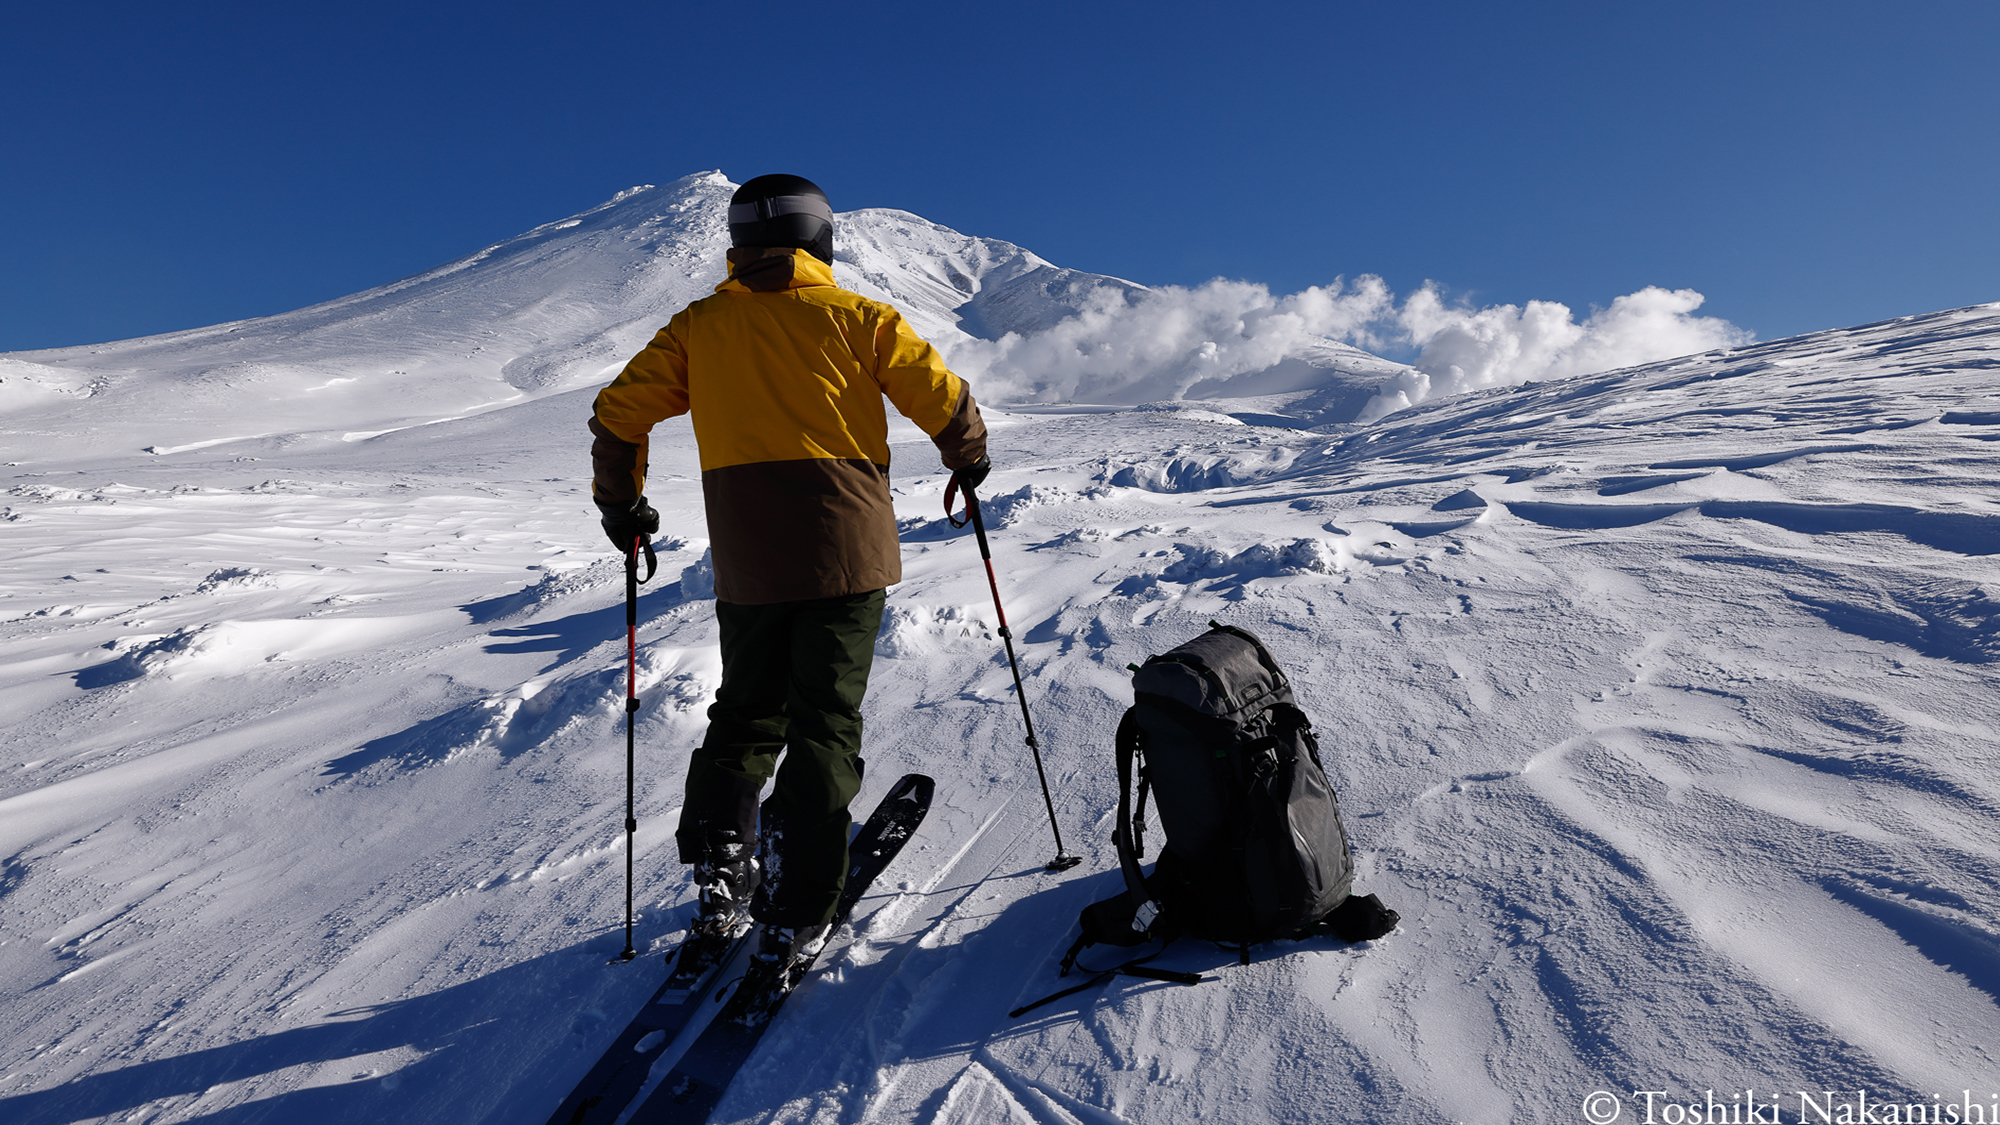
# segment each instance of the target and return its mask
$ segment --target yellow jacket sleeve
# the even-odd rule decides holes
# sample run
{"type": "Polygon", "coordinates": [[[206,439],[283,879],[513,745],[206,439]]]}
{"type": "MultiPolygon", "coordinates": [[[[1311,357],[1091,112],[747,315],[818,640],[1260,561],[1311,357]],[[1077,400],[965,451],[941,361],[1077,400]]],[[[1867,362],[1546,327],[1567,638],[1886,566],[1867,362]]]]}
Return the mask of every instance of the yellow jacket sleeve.
{"type": "Polygon", "coordinates": [[[905,319],[894,308],[877,304],[880,318],[875,325],[875,381],[898,411],[935,439],[954,418],[964,392],[964,382],[947,368],[940,353],[912,330],[905,319]]]}
{"type": "Polygon", "coordinates": [[[629,362],[619,376],[596,396],[590,428],[596,439],[593,445],[593,497],[602,504],[627,505],[644,493],[650,430],[660,421],[686,413],[689,409],[688,372],[685,339],[687,313],[683,310],[655,335],[650,344],[629,362]]]}

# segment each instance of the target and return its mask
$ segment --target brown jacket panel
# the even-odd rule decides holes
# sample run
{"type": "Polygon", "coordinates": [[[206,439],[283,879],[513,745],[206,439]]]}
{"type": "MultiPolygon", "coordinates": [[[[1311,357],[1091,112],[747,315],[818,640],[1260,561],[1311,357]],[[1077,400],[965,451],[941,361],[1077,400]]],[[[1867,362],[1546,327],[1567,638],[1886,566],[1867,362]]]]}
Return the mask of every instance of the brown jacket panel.
{"type": "Polygon", "coordinates": [[[870,461],[815,458],[727,466],[703,472],[704,498],[719,601],[741,604],[760,604],[848,595],[882,588],[901,581],[900,548],[886,470],[870,461]]]}

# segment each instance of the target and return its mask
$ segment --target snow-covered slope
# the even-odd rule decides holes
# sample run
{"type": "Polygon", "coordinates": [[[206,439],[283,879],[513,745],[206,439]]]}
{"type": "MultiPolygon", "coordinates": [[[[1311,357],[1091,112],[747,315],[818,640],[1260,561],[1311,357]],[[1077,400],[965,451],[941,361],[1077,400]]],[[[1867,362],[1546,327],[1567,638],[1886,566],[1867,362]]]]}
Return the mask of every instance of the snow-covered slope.
{"type": "MultiPolygon", "coordinates": [[[[727,235],[716,200],[726,200],[731,185],[718,173],[688,177],[667,188],[633,188],[600,206],[399,282],[287,314],[102,345],[15,354],[11,357],[72,373],[63,389],[78,399],[62,416],[86,416],[108,446],[116,438],[165,453],[193,445],[274,437],[290,445],[472,413],[614,372],[674,310],[707,292],[722,274],[727,235]]],[[[38,457],[41,448],[32,442],[21,453],[38,457]]]]}
{"type": "MultiPolygon", "coordinates": [[[[941,781],[934,819],[783,1016],[718,1119],[786,1122],[1575,1121],[1599,1090],[1643,1121],[1642,1089],[1684,1102],[1827,1104],[2000,1096],[2000,787],[1995,787],[2000,307],[1984,306],[1425,405],[1371,426],[1305,434],[1258,402],[1073,414],[996,412],[989,523],[1066,838],[1089,862],[1065,878],[1041,873],[1051,845],[973,543],[938,520],[942,478],[913,430],[895,452],[907,567],[877,647],[864,803],[912,768],[941,781]],[[1008,1009],[1049,992],[1078,908],[1113,891],[1111,737],[1133,662],[1190,636],[1216,617],[1266,637],[1318,722],[1369,889],[1403,912],[1403,928],[1378,943],[1266,945],[1246,969],[1228,952],[1184,941],[1159,963],[1212,976],[1195,989],[1125,980],[1011,1021],[1008,1009]]],[[[226,396],[244,434],[297,431],[294,399],[192,369],[47,407],[73,356],[10,358],[8,418],[34,418],[38,459],[6,470],[0,621],[0,1121],[542,1121],[659,978],[658,960],[606,968],[622,937],[622,584],[584,495],[589,379],[567,375],[478,415],[351,441],[280,440],[147,457],[91,409],[108,395],[132,433],[157,418],[162,442],[201,432],[173,418],[186,394],[226,396]]],[[[693,441],[680,422],[655,437],[653,495],[667,516],[662,575],[641,600],[640,943],[666,949],[692,909],[670,838],[682,769],[718,670],[712,609],[676,579],[704,550],[693,441]]],[[[1038,260],[882,212],[868,220],[937,239],[987,294],[1047,276],[1038,260]]],[[[328,305],[245,349],[259,363],[308,369],[342,332],[328,305]]],[[[115,362],[167,372],[177,343],[131,343],[115,362]]],[[[948,273],[934,273],[930,317],[967,303],[948,273]]],[[[413,345],[401,370],[456,370],[413,345]]]]}

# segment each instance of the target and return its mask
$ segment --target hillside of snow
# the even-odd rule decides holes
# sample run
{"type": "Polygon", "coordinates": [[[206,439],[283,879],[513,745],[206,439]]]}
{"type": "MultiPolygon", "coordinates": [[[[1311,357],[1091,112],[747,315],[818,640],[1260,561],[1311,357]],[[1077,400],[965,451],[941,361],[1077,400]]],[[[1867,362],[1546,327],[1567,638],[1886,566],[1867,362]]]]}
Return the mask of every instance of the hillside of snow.
{"type": "MultiPolygon", "coordinates": [[[[1075,872],[1043,873],[1053,847],[974,543],[943,523],[934,451],[906,425],[894,453],[906,568],[876,648],[862,808],[911,769],[939,779],[933,816],[787,1008],[717,1114],[720,1121],[932,1123],[1576,1121],[1598,1091],[1642,1121],[1644,1090],[1680,1102],[1829,1102],[2000,1102],[2000,783],[1995,783],[2000,539],[2000,306],[1980,306],[1424,403],[1361,426],[1285,412],[1319,390],[1241,383],[1249,396],[989,410],[996,467],[985,502],[999,576],[1075,872]],[[1131,693],[1125,666],[1197,634],[1211,618],[1252,629],[1274,649],[1317,725],[1369,890],[1404,914],[1382,941],[1264,944],[1245,968],[1229,950],[1183,940],[1157,963],[1210,977],[1195,988],[1125,979],[1011,1020],[1008,1010],[1051,992],[1080,907],[1114,892],[1112,730],[1131,693]]],[[[387,289],[267,320],[79,350],[0,357],[6,567],[0,596],[0,1122],[542,1122],[652,990],[693,903],[671,840],[683,769],[719,669],[713,613],[696,580],[706,544],[693,440],[684,420],[656,432],[650,493],[664,515],[661,576],[641,596],[637,963],[608,968],[623,939],[623,582],[587,499],[589,397],[674,306],[712,285],[721,235],[702,215],[619,219],[624,200],[387,289]],[[508,269],[547,287],[541,303],[481,306],[484,278],[508,269]],[[695,230],[713,253],[647,269],[695,230]]],[[[1123,286],[889,211],[854,214],[842,279],[898,300],[925,331],[988,343],[1078,317],[1123,286]]]]}

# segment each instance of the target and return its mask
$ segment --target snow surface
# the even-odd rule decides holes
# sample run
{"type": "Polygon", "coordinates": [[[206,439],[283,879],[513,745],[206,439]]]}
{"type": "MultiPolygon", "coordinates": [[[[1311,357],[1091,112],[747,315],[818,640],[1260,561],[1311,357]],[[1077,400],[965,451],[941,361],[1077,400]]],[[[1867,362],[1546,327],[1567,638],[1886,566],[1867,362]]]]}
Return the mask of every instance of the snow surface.
{"type": "MultiPolygon", "coordinates": [[[[892,592],[869,699],[866,806],[906,770],[940,780],[933,818],[790,1005],[717,1119],[796,1122],[1577,1121],[1593,1091],[1692,1099],[1781,1099],[1791,1122],[1802,1090],[1896,1102],[2000,1095],[2000,785],[1995,784],[2000,306],[1981,306],[1423,404],[1361,427],[1295,408],[1324,387],[1157,406],[996,408],[988,524],[1067,843],[1088,860],[1066,877],[1042,873],[1053,848],[974,544],[942,522],[935,452],[906,426],[895,450],[907,580],[892,592]],[[1130,694],[1125,666],[1195,634],[1212,618],[1251,628],[1273,647],[1317,723],[1361,863],[1361,883],[1405,915],[1382,941],[1265,944],[1253,962],[1186,940],[1158,963],[1211,976],[1196,988],[1124,979],[1013,1021],[1006,1011],[1050,992],[1079,908],[1113,892],[1111,731],[1130,694]]],[[[274,318],[113,345],[0,357],[6,568],[0,586],[0,1121],[543,1121],[658,982],[658,958],[607,968],[623,939],[622,572],[588,506],[586,417],[596,384],[721,268],[712,200],[729,186],[718,174],[640,193],[385,289],[274,318]]],[[[692,895],[670,844],[682,770],[718,672],[693,439],[681,421],[656,433],[651,494],[665,516],[661,573],[641,599],[638,941],[662,953],[688,920],[692,895]]],[[[1023,250],[889,211],[851,214],[842,280],[897,301],[928,332],[984,340],[1049,327],[1119,281],[1060,271],[1023,250]]]]}

